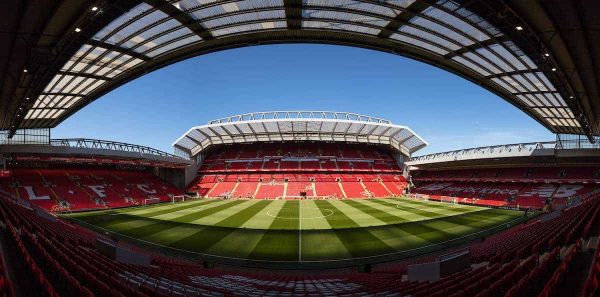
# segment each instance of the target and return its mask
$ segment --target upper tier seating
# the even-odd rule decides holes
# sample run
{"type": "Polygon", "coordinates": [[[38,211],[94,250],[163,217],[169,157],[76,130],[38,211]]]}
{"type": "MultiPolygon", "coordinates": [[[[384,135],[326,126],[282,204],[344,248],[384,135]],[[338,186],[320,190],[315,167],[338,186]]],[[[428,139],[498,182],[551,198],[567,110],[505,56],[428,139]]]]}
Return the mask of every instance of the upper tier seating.
{"type": "Polygon", "coordinates": [[[144,199],[151,198],[158,198],[162,201],[170,201],[170,197],[174,195],[181,195],[181,191],[148,172],[99,169],[12,169],[13,174],[12,178],[0,179],[0,188],[13,193],[19,198],[30,202],[46,210],[53,211],[97,209],[132,206],[142,204],[144,199]]]}
{"type": "Polygon", "coordinates": [[[248,144],[232,146],[227,146],[209,154],[198,172],[202,174],[231,172],[236,171],[281,171],[285,172],[300,171],[332,171],[373,172],[400,172],[401,168],[396,163],[393,158],[376,147],[367,145],[349,144],[344,145],[323,143],[291,143],[269,144],[248,144]]]}

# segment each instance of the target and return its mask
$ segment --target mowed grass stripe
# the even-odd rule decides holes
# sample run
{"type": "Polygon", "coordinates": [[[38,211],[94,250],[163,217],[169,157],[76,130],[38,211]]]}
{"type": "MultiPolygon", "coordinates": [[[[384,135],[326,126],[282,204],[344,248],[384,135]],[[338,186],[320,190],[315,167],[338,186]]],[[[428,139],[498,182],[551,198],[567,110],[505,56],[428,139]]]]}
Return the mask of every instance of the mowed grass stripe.
{"type": "Polygon", "coordinates": [[[211,254],[242,258],[250,258],[249,256],[253,252],[265,233],[265,230],[231,229],[231,231],[217,242],[207,248],[204,252],[211,254]]]}
{"type": "MultiPolygon", "coordinates": [[[[336,201],[327,201],[328,204],[335,208],[332,209],[339,211],[344,217],[349,218],[359,227],[366,227],[376,225],[383,225],[386,223],[378,219],[369,214],[365,213],[362,211],[348,204],[344,201],[334,200],[336,201]]],[[[335,213],[332,218],[336,219],[335,213]]],[[[355,227],[351,225],[350,227],[355,227]]]]}
{"type": "Polygon", "coordinates": [[[394,250],[367,230],[365,229],[357,228],[361,226],[343,213],[336,207],[328,201],[323,200],[315,201],[315,202],[324,215],[328,214],[328,209],[334,209],[336,214],[326,217],[330,225],[334,228],[341,228],[349,226],[356,228],[345,229],[334,229],[334,232],[345,247],[349,254],[353,257],[360,257],[391,252],[394,250]]]}
{"type": "Polygon", "coordinates": [[[223,203],[214,207],[203,209],[199,211],[186,214],[185,215],[172,218],[174,221],[184,223],[190,223],[194,221],[200,219],[198,218],[209,216],[236,206],[242,204],[246,202],[245,200],[230,200],[223,203]]]}
{"type": "MultiPolygon", "coordinates": [[[[181,224],[181,225],[155,233],[145,237],[144,240],[161,242],[165,245],[170,245],[174,242],[193,235],[200,231],[206,229],[202,226],[191,226],[188,224],[181,224]]],[[[230,215],[226,218],[216,223],[218,225],[228,227],[238,227],[254,215],[263,209],[268,204],[263,201],[249,201],[254,203],[247,205],[244,209],[239,210],[235,213],[230,215]]],[[[229,237],[229,234],[234,233],[236,229],[231,229],[228,235],[213,245],[217,245],[225,239],[229,237]]],[[[250,240],[248,243],[252,240],[252,236],[237,235],[242,237],[245,240],[250,240]]],[[[221,245],[221,247],[226,247],[232,244],[231,240],[230,240],[221,245]]]]}
{"type": "MultiPolygon", "coordinates": [[[[264,230],[249,230],[245,229],[231,229],[227,235],[223,234],[222,238],[206,249],[206,253],[211,253],[245,258],[250,255],[262,238],[264,234],[264,230]]],[[[231,216],[219,222],[218,225],[227,227],[238,228],[242,226],[255,216],[264,213],[266,207],[270,206],[272,201],[261,200],[231,216]]]]}
{"type": "Polygon", "coordinates": [[[228,217],[217,223],[217,225],[221,226],[230,227],[240,227],[247,223],[251,219],[257,215],[260,215],[264,213],[266,207],[269,206],[272,202],[263,200],[261,201],[257,201],[253,204],[248,207],[228,217]]]}
{"type": "Polygon", "coordinates": [[[285,229],[290,230],[297,230],[299,227],[299,210],[300,202],[296,200],[289,200],[291,201],[286,201],[279,211],[276,215],[271,212],[269,214],[275,217],[269,228],[271,230],[285,229]]]}
{"type": "Polygon", "coordinates": [[[335,232],[331,230],[331,227],[326,217],[332,215],[335,210],[323,214],[320,209],[313,200],[300,201],[301,208],[301,231],[300,235],[302,240],[300,241],[302,245],[301,250],[302,255],[301,259],[304,261],[313,261],[335,259],[342,259],[351,258],[350,254],[335,232]]]}
{"type": "Polygon", "coordinates": [[[183,202],[179,202],[175,204],[167,202],[165,203],[156,204],[145,206],[141,206],[130,208],[123,208],[118,210],[118,212],[123,213],[134,215],[145,215],[152,212],[169,209],[169,210],[178,207],[191,207],[198,204],[206,203],[213,200],[203,199],[193,199],[195,200],[190,200],[183,202]]]}
{"type": "Polygon", "coordinates": [[[363,203],[353,200],[344,200],[343,202],[348,205],[353,207],[375,218],[388,224],[394,224],[403,222],[408,221],[391,213],[384,211],[363,203]]]}
{"type": "Polygon", "coordinates": [[[269,230],[265,231],[261,239],[256,245],[250,256],[250,258],[268,260],[281,260],[294,261],[299,259],[299,233],[297,230],[299,226],[299,201],[286,201],[271,224],[269,230]]]}
{"type": "Polygon", "coordinates": [[[177,218],[185,216],[185,215],[197,213],[208,209],[222,206],[231,203],[231,200],[216,200],[218,201],[208,204],[198,205],[191,207],[183,209],[179,209],[179,210],[154,216],[152,218],[164,220],[173,220],[177,218]]]}
{"type": "Polygon", "coordinates": [[[285,201],[279,200],[275,201],[269,200],[263,200],[268,205],[260,212],[259,212],[244,223],[241,227],[243,228],[266,229],[270,227],[272,223],[275,218],[275,215],[271,216],[267,213],[277,214],[285,204],[285,201]]]}
{"type": "Polygon", "coordinates": [[[357,199],[357,202],[364,204],[371,207],[394,215],[397,217],[401,218],[402,222],[410,222],[429,219],[429,217],[423,216],[416,213],[410,208],[401,208],[394,204],[380,203],[379,199],[357,199]]]}
{"type": "Polygon", "coordinates": [[[188,223],[200,217],[206,216],[223,210],[236,205],[243,201],[228,201],[224,203],[214,207],[191,213],[181,216],[172,218],[171,220],[160,220],[156,218],[147,218],[151,223],[141,227],[135,228],[130,228],[121,231],[130,236],[135,236],[140,238],[144,238],[150,234],[163,231],[167,229],[175,227],[182,223],[188,223]]]}
{"type": "Polygon", "coordinates": [[[207,225],[213,225],[220,226],[219,222],[223,221],[229,217],[234,215],[245,209],[254,205],[258,201],[250,200],[241,200],[242,202],[234,206],[218,212],[208,216],[204,216],[190,222],[190,223],[194,224],[207,225]]]}
{"type": "MultiPolygon", "coordinates": [[[[188,213],[217,206],[220,204],[218,203],[204,203],[200,204],[196,204],[186,207],[185,209],[176,211],[163,213],[159,215],[153,216],[145,216],[131,215],[127,213],[121,213],[114,216],[120,216],[129,217],[129,220],[118,222],[114,224],[110,224],[104,227],[116,228],[120,228],[124,225],[126,225],[122,227],[131,228],[140,228],[154,224],[160,221],[171,221],[172,218],[182,215],[182,212],[188,213]]],[[[180,208],[181,206],[176,207],[180,208]]],[[[224,202],[220,201],[222,203],[224,202]]]]}
{"type": "Polygon", "coordinates": [[[270,203],[269,201],[258,201],[252,205],[227,218],[224,219],[216,224],[229,227],[205,226],[195,233],[172,243],[172,246],[185,249],[191,249],[198,252],[206,252],[224,256],[237,257],[242,257],[250,254],[254,247],[262,238],[266,230],[235,229],[235,227],[240,227],[255,215],[262,212],[270,203]]]}
{"type": "Polygon", "coordinates": [[[503,222],[506,222],[517,218],[522,215],[518,213],[511,213],[499,212],[494,209],[490,209],[479,212],[472,212],[464,215],[447,217],[442,220],[435,220],[424,223],[435,228],[443,228],[445,232],[459,236],[469,234],[498,225],[503,222]]]}
{"type": "Polygon", "coordinates": [[[303,261],[316,261],[321,260],[344,259],[352,258],[352,255],[348,251],[343,243],[334,230],[319,229],[319,230],[302,231],[301,235],[302,237],[301,243],[302,245],[301,252],[303,261]]]}
{"type": "Polygon", "coordinates": [[[489,228],[514,219],[522,214],[512,212],[504,213],[504,211],[499,212],[493,209],[485,209],[478,212],[470,212],[462,215],[458,215],[426,221],[413,222],[392,226],[384,226],[381,228],[371,228],[370,231],[398,251],[403,251],[435,244],[447,241],[456,238],[472,234],[478,231],[489,228]]]}
{"type": "Polygon", "coordinates": [[[300,202],[301,210],[301,222],[300,226],[302,230],[323,229],[327,230],[332,228],[325,217],[330,214],[324,215],[313,200],[305,200],[300,202]]]}
{"type": "Polygon", "coordinates": [[[171,207],[165,206],[150,209],[152,211],[147,211],[141,212],[137,211],[131,212],[122,212],[126,214],[139,215],[145,217],[152,217],[187,209],[198,206],[203,205],[207,205],[221,201],[222,200],[203,200],[199,201],[192,201],[194,202],[172,205],[171,207]]]}
{"type": "Polygon", "coordinates": [[[392,199],[385,199],[389,202],[399,202],[408,207],[410,206],[419,208],[422,207],[426,207],[430,209],[437,209],[441,210],[445,213],[452,212],[462,213],[475,210],[482,209],[482,207],[465,205],[459,204],[454,204],[442,202],[428,201],[423,201],[407,198],[394,198],[392,199]]]}
{"type": "MultiPolygon", "coordinates": [[[[438,218],[454,214],[462,214],[464,211],[451,211],[447,209],[435,209],[435,211],[429,210],[432,208],[428,208],[427,205],[420,205],[401,204],[401,208],[423,217],[427,217],[429,219],[438,218]]],[[[386,204],[387,205],[399,205],[398,201],[386,200],[381,200],[374,199],[373,202],[386,204]]]]}

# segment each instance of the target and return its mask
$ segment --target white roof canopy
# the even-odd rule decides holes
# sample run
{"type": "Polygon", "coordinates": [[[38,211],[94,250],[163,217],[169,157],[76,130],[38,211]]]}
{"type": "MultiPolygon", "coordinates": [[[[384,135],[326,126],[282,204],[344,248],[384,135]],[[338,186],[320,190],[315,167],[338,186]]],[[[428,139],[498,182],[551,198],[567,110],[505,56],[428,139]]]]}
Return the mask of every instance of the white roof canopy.
{"type": "Polygon", "coordinates": [[[408,156],[427,145],[424,140],[407,127],[393,124],[386,120],[351,113],[329,112],[293,111],[295,112],[262,112],[239,115],[212,121],[205,125],[193,127],[173,143],[175,150],[193,156],[198,154],[212,145],[242,143],[268,142],[279,141],[331,141],[379,144],[388,145],[408,156]]]}

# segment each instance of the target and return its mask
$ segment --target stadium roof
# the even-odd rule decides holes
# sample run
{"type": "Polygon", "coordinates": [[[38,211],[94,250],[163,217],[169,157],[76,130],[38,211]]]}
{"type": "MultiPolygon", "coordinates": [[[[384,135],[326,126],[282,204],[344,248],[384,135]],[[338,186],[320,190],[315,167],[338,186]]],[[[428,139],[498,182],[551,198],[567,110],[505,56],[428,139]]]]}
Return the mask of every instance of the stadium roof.
{"type": "Polygon", "coordinates": [[[600,158],[600,144],[597,142],[593,144],[586,139],[573,139],[558,139],[554,141],[523,143],[487,146],[456,150],[412,157],[406,164],[414,168],[423,169],[438,169],[480,167],[515,166],[559,166],[567,164],[585,166],[599,162],[600,158]]]}
{"type": "Polygon", "coordinates": [[[120,142],[95,139],[73,138],[71,139],[52,139],[47,143],[21,143],[17,142],[5,145],[0,145],[0,153],[6,157],[11,155],[15,160],[46,161],[52,161],[82,163],[113,164],[143,165],[147,166],[171,168],[182,168],[191,164],[191,161],[159,150],[148,147],[120,142]]]}
{"type": "Polygon", "coordinates": [[[493,92],[524,111],[553,132],[599,135],[598,118],[600,114],[599,74],[600,56],[600,1],[524,0],[435,1],[429,0],[258,0],[231,1],[199,0],[175,0],[27,1],[9,0],[0,2],[0,52],[1,94],[0,129],[53,127],[81,108],[115,88],[148,72],[190,57],[230,48],[262,44],[301,42],[339,44],[375,49],[409,57],[443,68],[472,81],[493,92]]]}
{"type": "Polygon", "coordinates": [[[205,125],[193,127],[173,143],[175,150],[178,154],[193,156],[213,145],[224,144],[281,141],[336,141],[381,144],[388,145],[408,156],[427,145],[425,141],[407,127],[393,124],[389,121],[377,118],[350,113],[317,111],[275,111],[273,112],[261,112],[238,115],[212,121],[205,125]]]}

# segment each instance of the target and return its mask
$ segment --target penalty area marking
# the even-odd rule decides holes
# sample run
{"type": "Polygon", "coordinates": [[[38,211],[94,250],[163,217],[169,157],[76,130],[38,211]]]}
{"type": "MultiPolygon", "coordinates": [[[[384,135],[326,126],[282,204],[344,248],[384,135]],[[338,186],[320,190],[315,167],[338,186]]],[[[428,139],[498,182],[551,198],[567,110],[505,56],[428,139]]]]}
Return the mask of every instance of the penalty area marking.
{"type": "Polygon", "coordinates": [[[287,207],[283,207],[285,208],[275,209],[271,209],[267,210],[266,214],[271,217],[281,219],[297,220],[304,219],[317,219],[324,218],[330,216],[334,214],[334,211],[330,209],[310,207],[299,207],[299,211],[302,209],[318,209],[319,211],[326,212],[326,214],[320,216],[306,217],[302,217],[300,216],[301,212],[299,213],[299,217],[289,217],[274,215],[270,212],[274,210],[279,211],[283,209],[291,209],[287,207]]]}

